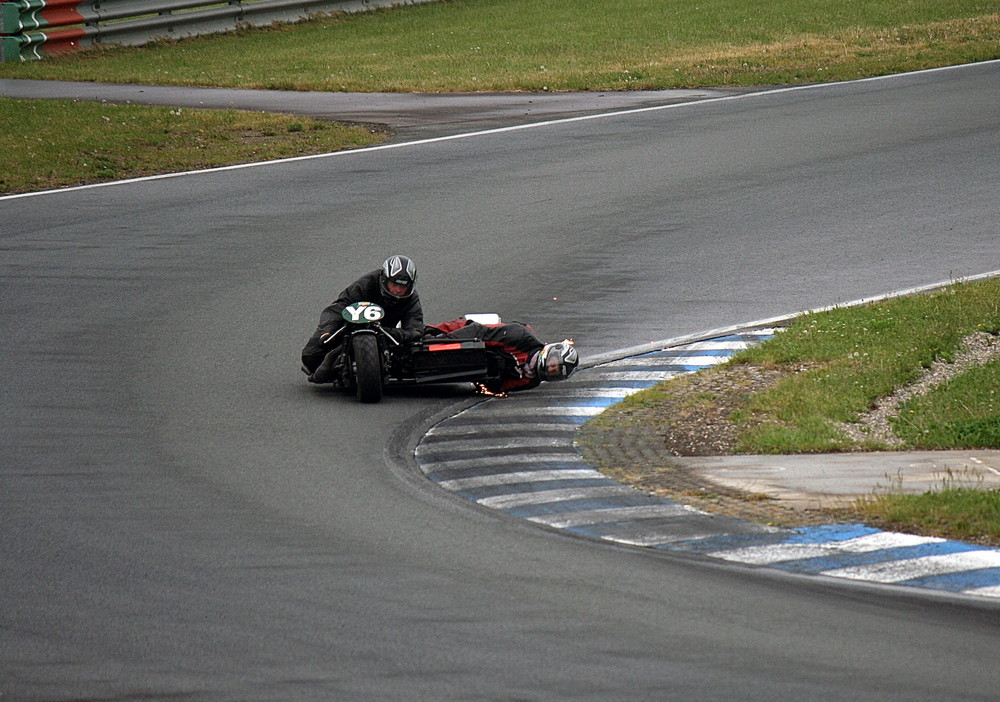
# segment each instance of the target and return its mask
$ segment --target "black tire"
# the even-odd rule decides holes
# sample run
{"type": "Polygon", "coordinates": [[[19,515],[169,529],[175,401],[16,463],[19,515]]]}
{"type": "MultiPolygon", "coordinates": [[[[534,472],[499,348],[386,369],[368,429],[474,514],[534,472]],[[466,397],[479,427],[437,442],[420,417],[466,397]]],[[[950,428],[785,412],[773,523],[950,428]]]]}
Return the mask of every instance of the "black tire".
{"type": "Polygon", "coordinates": [[[378,403],[382,398],[383,392],[381,358],[377,339],[372,334],[355,334],[352,338],[352,349],[355,366],[356,395],[359,401],[365,403],[378,403]]]}

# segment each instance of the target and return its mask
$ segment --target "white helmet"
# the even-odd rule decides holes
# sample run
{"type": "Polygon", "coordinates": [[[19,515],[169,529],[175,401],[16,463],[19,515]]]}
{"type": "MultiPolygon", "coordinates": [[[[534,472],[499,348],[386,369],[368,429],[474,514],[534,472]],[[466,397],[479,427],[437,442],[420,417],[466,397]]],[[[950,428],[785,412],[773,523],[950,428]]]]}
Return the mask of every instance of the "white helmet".
{"type": "Polygon", "coordinates": [[[546,344],[537,355],[535,371],[539,378],[546,381],[556,381],[568,378],[579,364],[579,354],[570,341],[546,344]]]}

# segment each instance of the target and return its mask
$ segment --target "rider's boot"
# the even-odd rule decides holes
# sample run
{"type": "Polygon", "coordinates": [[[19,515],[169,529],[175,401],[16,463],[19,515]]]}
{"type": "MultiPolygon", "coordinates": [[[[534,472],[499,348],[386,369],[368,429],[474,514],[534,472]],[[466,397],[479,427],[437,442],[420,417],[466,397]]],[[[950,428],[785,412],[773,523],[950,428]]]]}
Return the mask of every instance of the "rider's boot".
{"type": "Polygon", "coordinates": [[[333,350],[327,354],[321,363],[312,374],[307,377],[309,381],[315,383],[331,383],[336,379],[335,366],[338,354],[337,350],[333,350]]]}

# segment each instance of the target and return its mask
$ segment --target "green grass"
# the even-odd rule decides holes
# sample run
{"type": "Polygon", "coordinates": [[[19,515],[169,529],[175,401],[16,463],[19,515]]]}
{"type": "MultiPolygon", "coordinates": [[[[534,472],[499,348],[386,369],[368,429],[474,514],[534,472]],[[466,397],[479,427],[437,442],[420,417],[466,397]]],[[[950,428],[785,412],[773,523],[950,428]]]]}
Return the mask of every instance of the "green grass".
{"type": "MultiPolygon", "coordinates": [[[[935,293],[898,298],[869,305],[809,314],[795,320],[788,329],[763,345],[734,356],[733,362],[778,367],[791,370],[776,386],[752,397],[746,408],[734,417],[744,425],[737,450],[748,453],[797,453],[889,448],[878,444],[857,446],[836,426],[840,422],[852,422],[871,407],[875,400],[915,381],[936,359],[952,360],[963,338],[975,331],[1000,332],[1000,279],[954,285],[935,293]]],[[[995,389],[997,367],[993,364],[965,377],[960,377],[906,406],[903,437],[911,448],[939,448],[1000,447],[995,389]],[[957,422],[951,430],[944,430],[945,418],[957,422]],[[954,414],[958,405],[965,407],[964,415],[954,414]],[[970,384],[978,383],[977,392],[968,392],[970,384]]]]}
{"type": "MultiPolygon", "coordinates": [[[[975,366],[900,406],[894,428],[905,444],[894,447],[872,441],[856,444],[839,427],[840,422],[851,422],[870,409],[875,400],[913,382],[937,360],[954,360],[963,338],[975,332],[1000,333],[1000,278],[956,284],[935,292],[803,315],[765,343],[735,355],[727,365],[752,364],[781,374],[778,383],[757,393],[746,389],[743,405],[732,417],[741,426],[736,452],[758,454],[904,449],[1000,449],[1000,360],[975,366]]],[[[901,493],[890,484],[857,501],[850,516],[884,528],[1000,545],[1000,493],[957,477],[944,482],[940,489],[918,495],[901,493]]],[[[631,406],[642,417],[653,417],[645,431],[656,432],[655,417],[673,417],[673,413],[655,409],[669,399],[674,412],[699,411],[700,405],[713,405],[716,398],[710,394],[688,395],[684,388],[694,376],[682,376],[628,397],[605,422],[629,424],[631,406]]]]}
{"type": "Polygon", "coordinates": [[[930,491],[920,494],[896,494],[890,492],[858,500],[856,507],[862,516],[886,529],[937,536],[945,538],[989,544],[1000,544],[1000,489],[984,490],[971,486],[957,486],[945,484],[940,491],[930,491]]]}
{"type": "Polygon", "coordinates": [[[17,193],[154,174],[273,159],[281,157],[328,152],[378,143],[383,137],[365,128],[284,115],[227,110],[196,110],[53,100],[24,100],[0,99],[0,133],[6,135],[6,148],[0,151],[0,194],[17,193]]]}
{"type": "Polygon", "coordinates": [[[606,0],[453,0],[350,15],[338,15],[308,22],[136,48],[115,49],[27,63],[0,65],[0,76],[142,83],[340,91],[602,90],[795,83],[847,79],[1000,57],[1000,13],[995,1],[977,0],[858,0],[823,4],[810,0],[634,0],[625,3],[606,0]]]}
{"type": "MultiPolygon", "coordinates": [[[[644,89],[701,86],[739,86],[841,80],[1000,57],[1000,16],[995,0],[944,0],[936,2],[860,0],[830,4],[806,0],[631,0],[625,4],[606,0],[445,0],[429,3],[177,41],[162,41],[143,47],[108,48],[39,61],[0,64],[0,78],[46,79],[278,89],[346,91],[535,91],[644,89]]],[[[0,100],[0,124],[8,146],[0,156],[0,194],[341,149],[373,143],[373,135],[289,116],[100,105],[0,100]]]]}
{"type": "Polygon", "coordinates": [[[902,406],[894,429],[912,446],[919,449],[974,448],[1000,448],[1000,362],[994,361],[968,371],[946,384],[930,392],[927,396],[914,399],[902,406]]]}

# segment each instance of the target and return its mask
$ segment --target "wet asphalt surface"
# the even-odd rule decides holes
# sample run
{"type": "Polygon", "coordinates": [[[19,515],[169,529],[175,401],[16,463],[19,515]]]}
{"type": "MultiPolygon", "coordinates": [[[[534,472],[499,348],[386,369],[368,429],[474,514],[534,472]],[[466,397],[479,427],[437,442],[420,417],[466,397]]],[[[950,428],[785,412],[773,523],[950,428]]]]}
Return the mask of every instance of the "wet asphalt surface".
{"type": "MultiPolygon", "coordinates": [[[[423,391],[368,407],[307,387],[294,360],[317,312],[344,283],[335,272],[360,270],[403,241],[422,266],[422,291],[438,319],[474,310],[528,311],[545,336],[571,335],[593,353],[997,268],[995,240],[996,71],[986,67],[722,102],[700,99],[682,108],[457,140],[71,191],[4,202],[3,430],[6,464],[0,494],[5,524],[1,688],[10,699],[374,700],[519,699],[990,700],[997,689],[987,653],[996,639],[997,607],[803,576],[567,537],[433,489],[406,462],[415,441],[461,398],[423,391]]],[[[355,119],[387,124],[400,140],[520,124],[533,102],[443,114],[422,110],[358,111],[355,119]]],[[[592,114],[549,105],[532,120],[592,114]]]]}

